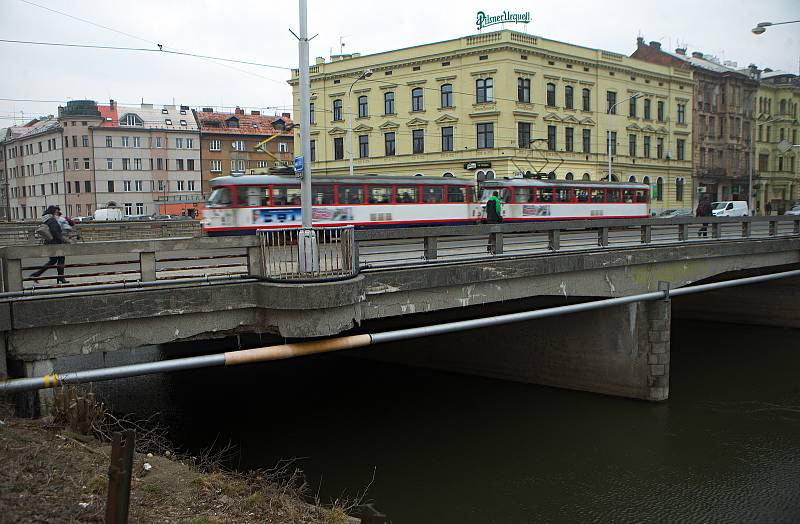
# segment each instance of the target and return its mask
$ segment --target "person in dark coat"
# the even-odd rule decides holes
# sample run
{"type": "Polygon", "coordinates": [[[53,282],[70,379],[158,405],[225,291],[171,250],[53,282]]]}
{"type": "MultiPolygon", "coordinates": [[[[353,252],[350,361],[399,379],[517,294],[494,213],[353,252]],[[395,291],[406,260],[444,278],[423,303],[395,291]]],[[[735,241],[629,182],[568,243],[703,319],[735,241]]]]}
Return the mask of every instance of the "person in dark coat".
{"type": "MultiPolygon", "coordinates": [[[[503,222],[502,211],[502,204],[499,198],[499,191],[494,191],[492,196],[486,201],[486,222],[489,224],[497,224],[503,222]]],[[[487,252],[494,254],[496,250],[495,236],[491,235],[489,237],[489,242],[487,248],[487,252]]]]}
{"type": "MultiPolygon", "coordinates": [[[[56,215],[60,212],[60,208],[56,206],[49,206],[45,211],[42,218],[42,222],[47,225],[53,240],[45,240],[44,243],[50,245],[67,243],[63,235],[61,226],[56,215]]],[[[57,283],[69,283],[64,277],[65,256],[56,256],[49,258],[48,262],[42,266],[30,276],[36,280],[49,268],[55,266],[58,276],[57,283]]]]}
{"type": "MultiPolygon", "coordinates": [[[[713,214],[712,208],[708,198],[704,196],[701,200],[697,207],[696,212],[696,216],[699,217],[712,216],[713,214]]],[[[707,228],[708,224],[704,223],[698,231],[698,236],[707,237],[707,228]]]]}

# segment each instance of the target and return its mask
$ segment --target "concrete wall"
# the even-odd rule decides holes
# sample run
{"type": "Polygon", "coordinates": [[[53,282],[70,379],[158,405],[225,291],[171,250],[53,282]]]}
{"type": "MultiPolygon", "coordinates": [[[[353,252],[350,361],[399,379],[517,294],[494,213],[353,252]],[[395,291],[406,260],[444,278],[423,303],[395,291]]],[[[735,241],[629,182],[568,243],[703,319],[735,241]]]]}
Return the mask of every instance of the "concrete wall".
{"type": "MultiPolygon", "coordinates": [[[[84,241],[135,240],[140,239],[201,236],[202,232],[200,222],[196,220],[171,220],[169,221],[142,221],[90,222],[76,224],[75,230],[84,241]]],[[[6,223],[0,224],[0,246],[40,244],[39,240],[34,237],[34,231],[40,222],[25,222],[23,223],[6,223]]]]}

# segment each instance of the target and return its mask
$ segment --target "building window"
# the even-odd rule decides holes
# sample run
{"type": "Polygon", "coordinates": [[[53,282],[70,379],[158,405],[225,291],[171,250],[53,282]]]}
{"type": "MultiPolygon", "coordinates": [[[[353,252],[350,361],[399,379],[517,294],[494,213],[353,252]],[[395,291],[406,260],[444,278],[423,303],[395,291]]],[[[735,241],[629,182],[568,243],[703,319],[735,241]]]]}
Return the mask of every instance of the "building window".
{"type": "Polygon", "coordinates": [[[157,158],[156,161],[156,169],[159,170],[163,170],[163,165],[164,159],[160,158],[157,158]]]}
{"type": "Polygon", "coordinates": [[[311,140],[310,143],[310,161],[313,162],[316,160],[316,140],[311,140]]]}
{"type": "Polygon", "coordinates": [[[677,139],[677,160],[685,160],[685,140],[683,139],[677,139]]]}
{"type": "Polygon", "coordinates": [[[132,215],[133,205],[132,203],[124,203],[125,213],[127,215],[132,215]]]}
{"type": "Polygon", "coordinates": [[[588,155],[591,151],[591,129],[583,129],[582,134],[582,138],[583,152],[588,155]]]}
{"type": "Polygon", "coordinates": [[[211,160],[210,163],[210,171],[215,173],[220,172],[222,171],[221,164],[221,160],[211,160]]]}
{"type": "Polygon", "coordinates": [[[131,181],[129,180],[124,180],[123,183],[123,191],[126,192],[130,192],[131,190],[131,181]]]}
{"type": "Polygon", "coordinates": [[[343,137],[335,137],[334,140],[334,160],[341,160],[344,158],[343,137]]]}
{"type": "Polygon", "coordinates": [[[107,192],[112,193],[115,191],[114,186],[114,182],[113,180],[109,180],[108,182],[107,180],[107,192]]]}
{"type": "Polygon", "coordinates": [[[279,148],[279,152],[284,153],[288,152],[288,144],[284,142],[281,142],[278,144],[279,148]]]}
{"type": "Polygon", "coordinates": [[[476,79],[476,103],[487,103],[493,101],[493,78],[488,78],[484,79],[476,79]]]}
{"type": "Polygon", "coordinates": [[[574,109],[574,88],[571,86],[565,86],[565,108],[570,109],[574,109]]]}
{"type": "Polygon", "coordinates": [[[636,97],[631,97],[629,101],[629,117],[636,117],[637,115],[637,102],[636,97]]]}
{"type": "Polygon", "coordinates": [[[424,153],[424,131],[420,129],[414,129],[412,132],[412,150],[414,154],[420,154],[424,153]]]}
{"type": "Polygon", "coordinates": [[[189,149],[193,149],[193,139],[191,138],[186,138],[186,148],[189,149]]]}
{"type": "Polygon", "coordinates": [[[676,192],[675,197],[676,201],[683,201],[684,195],[684,189],[685,183],[684,178],[680,177],[676,179],[676,192]]]}
{"type": "Polygon", "coordinates": [[[118,121],[121,126],[143,126],[143,122],[141,118],[134,114],[130,113],[125,115],[118,121]]]}
{"type": "MultiPolygon", "coordinates": [[[[88,135],[83,135],[82,138],[82,146],[84,147],[88,147],[89,145],[89,139],[88,135]]],[[[41,142],[39,145],[40,151],[41,153],[41,142]]]]}
{"type": "Polygon", "coordinates": [[[548,128],[547,145],[549,151],[556,151],[556,126],[549,125],[548,128]]]}
{"type": "Polygon", "coordinates": [[[209,151],[220,151],[221,149],[221,144],[220,140],[210,140],[209,143],[209,151]]]}
{"type": "Polygon", "coordinates": [[[84,181],[84,190],[86,193],[90,193],[91,191],[91,181],[84,181]]]}
{"type": "Polygon", "coordinates": [[[176,138],[175,141],[175,148],[178,149],[182,149],[183,147],[183,139],[181,138],[176,138]]]}
{"type": "Polygon", "coordinates": [[[129,170],[130,170],[130,159],[126,158],[123,158],[122,161],[122,170],[126,171],[129,170]]]}
{"type": "Polygon", "coordinates": [[[309,107],[309,111],[310,123],[312,124],[316,124],[315,111],[315,104],[312,102],[309,107]]]}
{"type": "Polygon", "coordinates": [[[368,135],[359,135],[358,139],[359,149],[359,158],[369,158],[369,139],[368,135]]]}
{"type": "Polygon", "coordinates": [[[385,148],[385,156],[394,156],[396,153],[396,136],[394,132],[389,132],[384,134],[385,148]]]}
{"type": "Polygon", "coordinates": [[[644,137],[643,153],[643,157],[646,158],[650,158],[650,153],[651,137],[647,136],[644,137]]]}
{"type": "Polygon", "coordinates": [[[393,92],[385,92],[384,96],[385,115],[390,115],[395,114],[395,96],[393,92]]]}
{"type": "Polygon", "coordinates": [[[188,171],[194,171],[195,169],[195,163],[194,165],[195,160],[193,159],[187,159],[186,162],[186,166],[188,171]]]}
{"type": "Polygon", "coordinates": [[[554,83],[547,83],[546,88],[546,106],[556,106],[556,88],[554,83]]]}
{"type": "Polygon", "coordinates": [[[134,161],[134,169],[137,170],[142,170],[142,159],[139,158],[135,158],[134,161]]]}
{"type": "Polygon", "coordinates": [[[107,136],[105,137],[106,147],[112,147],[113,145],[113,141],[111,136],[107,136]]]}
{"type": "Polygon", "coordinates": [[[333,121],[339,121],[343,120],[342,115],[342,99],[337,99],[333,101],[333,121]]]}
{"type": "Polygon", "coordinates": [[[161,148],[162,146],[162,144],[161,137],[156,137],[156,148],[161,148]]]}
{"type": "Polygon", "coordinates": [[[649,99],[644,99],[644,111],[643,118],[647,120],[651,120],[651,100],[649,99]]]}
{"type": "Polygon", "coordinates": [[[492,148],[494,147],[493,142],[494,135],[493,134],[493,123],[482,123],[477,125],[477,149],[483,149],[492,148]]]}
{"type": "Polygon", "coordinates": [[[629,157],[634,158],[636,157],[637,139],[636,135],[630,133],[629,138],[629,157]]]}
{"type": "Polygon", "coordinates": [[[90,159],[88,158],[84,158],[83,161],[83,166],[84,170],[89,170],[90,168],[90,159]]]}
{"type": "Polygon", "coordinates": [[[656,182],[655,198],[658,202],[663,200],[663,186],[664,182],[662,177],[658,177],[657,181],[656,182]]]}
{"type": "Polygon", "coordinates": [[[574,128],[568,126],[565,130],[565,150],[569,152],[574,152],[574,128]]]}
{"type": "Polygon", "coordinates": [[[677,123],[681,124],[685,124],[686,122],[686,108],[685,104],[678,104],[677,107],[677,123]]]}
{"type": "Polygon", "coordinates": [[[663,122],[664,120],[664,102],[662,101],[657,101],[657,118],[659,122],[663,122]]]}
{"type": "Polygon", "coordinates": [[[610,146],[610,151],[612,156],[616,156],[616,146],[617,132],[611,132],[607,134],[607,142],[606,151],[608,151],[610,146]]]}
{"type": "Polygon", "coordinates": [[[443,84],[440,89],[441,95],[441,108],[450,108],[454,107],[453,102],[453,90],[451,84],[443,84]]]}
{"type": "Polygon", "coordinates": [[[122,147],[129,147],[129,137],[127,136],[123,136],[122,138],[121,136],[121,141],[122,147]]]}
{"type": "Polygon", "coordinates": [[[144,204],[142,203],[136,203],[136,211],[137,215],[143,215],[144,213],[144,204]]]}
{"type": "Polygon", "coordinates": [[[453,151],[454,147],[453,134],[453,127],[442,127],[441,131],[442,137],[442,151],[453,151]]]}
{"type": "Polygon", "coordinates": [[[134,136],[133,139],[133,146],[134,148],[138,148],[141,147],[141,141],[140,137],[136,136],[134,136]]]}
{"type": "Polygon", "coordinates": [[[531,140],[531,124],[524,122],[518,122],[518,148],[530,148],[531,140]]]}
{"type": "Polygon", "coordinates": [[[658,160],[663,158],[664,150],[664,139],[659,137],[658,139],[657,137],[657,156],[658,160]]]}
{"type": "Polygon", "coordinates": [[[363,118],[368,117],[368,100],[367,96],[363,95],[358,97],[358,114],[359,118],[363,118]]]}
{"type": "Polygon", "coordinates": [[[412,106],[412,111],[421,111],[424,109],[423,104],[423,92],[422,88],[415,88],[411,90],[412,106]]]}
{"type": "Polygon", "coordinates": [[[139,192],[143,191],[143,181],[141,180],[136,180],[135,183],[135,191],[139,192]]]}
{"type": "Polygon", "coordinates": [[[240,151],[244,151],[245,149],[245,145],[244,141],[238,140],[232,142],[232,146],[233,150],[240,151]]]}
{"type": "Polygon", "coordinates": [[[234,173],[244,173],[245,169],[245,160],[241,159],[237,160],[231,160],[231,172],[234,173]]]}
{"type": "Polygon", "coordinates": [[[530,103],[530,79],[526,78],[518,78],[518,101],[525,103],[530,103]]]}
{"type": "Polygon", "coordinates": [[[607,114],[616,114],[616,103],[617,93],[613,91],[607,91],[607,114]]]}

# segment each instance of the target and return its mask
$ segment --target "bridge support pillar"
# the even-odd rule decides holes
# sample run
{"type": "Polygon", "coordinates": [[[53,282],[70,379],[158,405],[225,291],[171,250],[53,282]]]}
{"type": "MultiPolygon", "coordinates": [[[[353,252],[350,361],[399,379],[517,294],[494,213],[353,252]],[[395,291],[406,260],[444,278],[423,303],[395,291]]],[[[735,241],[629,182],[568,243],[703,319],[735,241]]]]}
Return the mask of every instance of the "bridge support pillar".
{"type": "MultiPolygon", "coordinates": [[[[38,418],[49,413],[52,404],[54,393],[54,389],[44,389],[38,391],[19,393],[15,394],[15,409],[17,417],[32,418],[38,418]]],[[[42,360],[34,361],[9,360],[9,371],[12,376],[19,377],[41,377],[45,375],[53,373],[56,359],[46,359],[42,360]]]]}
{"type": "Polygon", "coordinates": [[[646,302],[495,327],[427,338],[370,350],[368,358],[503,379],[652,401],[665,401],[669,394],[671,304],[669,300],[646,302]]]}

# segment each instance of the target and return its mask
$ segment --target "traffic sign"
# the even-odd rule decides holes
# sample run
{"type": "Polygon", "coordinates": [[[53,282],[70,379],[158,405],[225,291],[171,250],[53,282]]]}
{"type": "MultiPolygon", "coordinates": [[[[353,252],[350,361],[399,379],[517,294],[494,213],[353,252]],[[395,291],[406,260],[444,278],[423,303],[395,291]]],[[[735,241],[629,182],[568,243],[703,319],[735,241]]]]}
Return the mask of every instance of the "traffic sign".
{"type": "Polygon", "coordinates": [[[304,158],[303,156],[299,156],[294,158],[294,169],[296,173],[302,173],[304,170],[304,158]]]}

